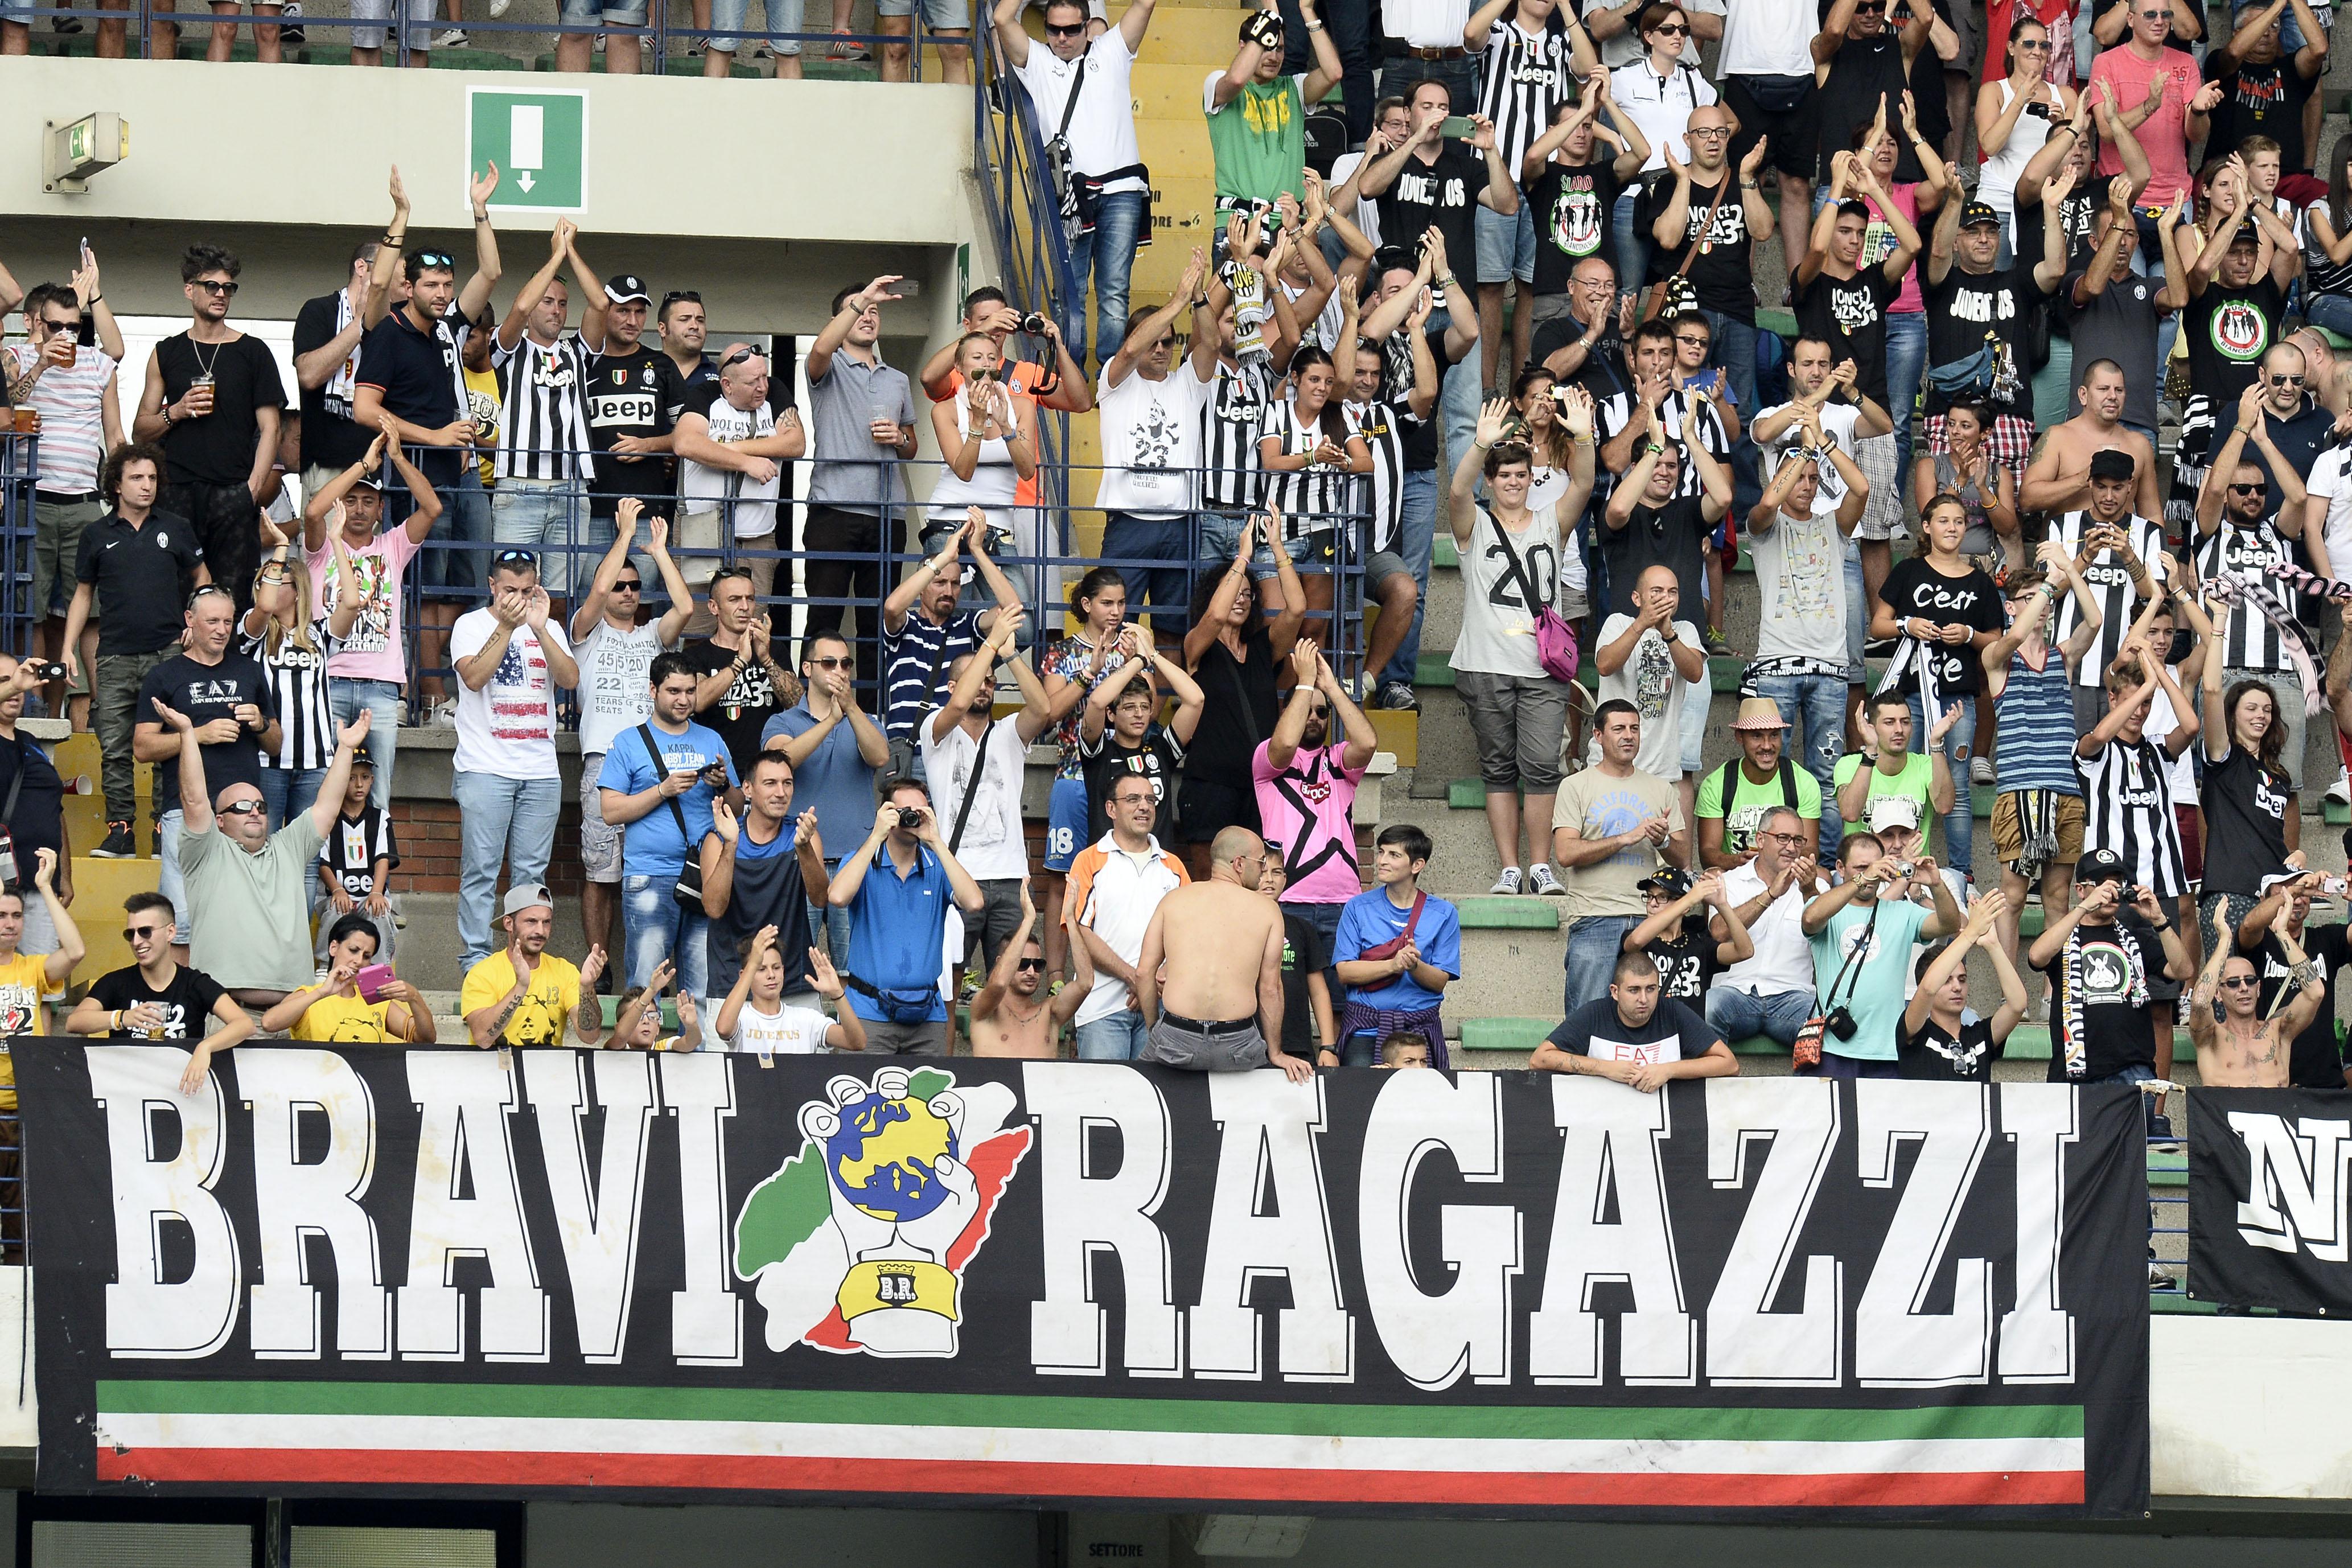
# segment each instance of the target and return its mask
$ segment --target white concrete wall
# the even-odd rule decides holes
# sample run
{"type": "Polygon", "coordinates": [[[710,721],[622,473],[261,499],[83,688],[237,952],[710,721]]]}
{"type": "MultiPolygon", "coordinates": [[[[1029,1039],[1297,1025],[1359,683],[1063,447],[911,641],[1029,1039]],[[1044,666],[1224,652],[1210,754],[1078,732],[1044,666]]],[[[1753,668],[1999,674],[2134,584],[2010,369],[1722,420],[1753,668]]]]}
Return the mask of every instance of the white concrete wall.
{"type": "Polygon", "coordinates": [[[2158,1373],[2152,1390],[2153,1490],[2158,1496],[2284,1499],[2341,1502],[2352,1499],[2352,1324],[2318,1320],[2165,1315],[2152,1320],[2151,1355],[2158,1373]]]}

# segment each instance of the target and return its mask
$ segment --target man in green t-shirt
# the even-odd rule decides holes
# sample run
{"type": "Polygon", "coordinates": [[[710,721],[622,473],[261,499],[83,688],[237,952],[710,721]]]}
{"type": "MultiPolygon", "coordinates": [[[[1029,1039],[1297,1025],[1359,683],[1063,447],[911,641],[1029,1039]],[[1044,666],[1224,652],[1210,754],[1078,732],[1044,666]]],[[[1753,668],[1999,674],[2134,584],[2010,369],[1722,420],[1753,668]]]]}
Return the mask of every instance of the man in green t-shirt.
{"type": "Polygon", "coordinates": [[[1846,837],[1864,830],[1871,799],[1893,794],[1912,799],[1937,820],[1951,807],[1954,785],[1946,760],[1936,749],[1963,711],[1958,703],[1948,706],[1933,733],[1928,753],[1911,751],[1913,723],[1906,696],[1892,691],[1872,695],[1856,720],[1864,749],[1840,758],[1833,773],[1835,803],[1846,837]]]}
{"type": "Polygon", "coordinates": [[[1783,743],[1788,726],[1772,698],[1750,695],[1742,699],[1732,729],[1743,755],[1701,775],[1696,797],[1698,849],[1704,867],[1724,871],[1745,863],[1754,856],[1756,836],[1768,812],[1784,807],[1795,810],[1807,825],[1806,854],[1818,855],[1822,804],[1819,784],[1809,772],[1783,758],[1783,743]]]}
{"type": "Polygon", "coordinates": [[[1284,77],[1285,35],[1276,0],[1264,0],[1264,8],[1250,15],[1241,26],[1239,50],[1228,69],[1208,73],[1202,98],[1215,168],[1215,192],[1220,230],[1229,211],[1246,215],[1270,206],[1283,192],[1303,200],[1305,109],[1327,97],[1343,74],[1339,57],[1311,0],[1299,0],[1315,59],[1315,68],[1302,76],[1284,77]]]}

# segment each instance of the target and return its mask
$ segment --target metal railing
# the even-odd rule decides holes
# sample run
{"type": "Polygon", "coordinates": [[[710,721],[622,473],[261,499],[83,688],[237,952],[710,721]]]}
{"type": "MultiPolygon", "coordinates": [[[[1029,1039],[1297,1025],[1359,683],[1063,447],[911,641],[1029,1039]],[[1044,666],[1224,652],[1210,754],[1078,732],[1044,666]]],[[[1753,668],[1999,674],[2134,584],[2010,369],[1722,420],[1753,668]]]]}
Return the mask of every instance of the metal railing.
{"type": "MultiPolygon", "coordinates": [[[[215,26],[253,29],[257,49],[265,31],[276,37],[283,26],[300,26],[306,48],[312,31],[377,33],[387,58],[407,67],[413,55],[431,55],[430,35],[446,26],[458,26],[467,33],[590,37],[634,40],[651,53],[647,74],[667,75],[671,56],[686,58],[700,51],[694,40],[733,39],[740,57],[761,44],[857,45],[876,54],[891,45],[908,48],[910,79],[922,81],[924,47],[970,47],[970,37],[927,31],[918,6],[908,35],[703,28],[670,22],[667,1],[649,7],[646,23],[631,26],[602,21],[570,22],[560,14],[548,19],[516,21],[468,19],[461,23],[310,13],[281,22],[260,12],[216,18],[208,9],[167,10],[152,0],[126,0],[125,7],[60,6],[33,15],[76,18],[92,28],[110,24],[126,26],[129,57],[155,58],[158,27],[179,27],[178,53],[209,37],[215,26]]],[[[394,0],[393,8],[404,10],[408,0],[394,0]]],[[[761,5],[764,20],[766,0],[745,0],[761,5]]]]}
{"type": "MultiPolygon", "coordinates": [[[[30,632],[43,618],[47,608],[27,603],[34,571],[35,526],[33,498],[38,459],[38,434],[5,429],[6,411],[0,411],[0,568],[9,587],[0,597],[0,648],[19,653],[30,651],[30,632]]],[[[70,574],[69,563],[60,569],[70,574]]]]}

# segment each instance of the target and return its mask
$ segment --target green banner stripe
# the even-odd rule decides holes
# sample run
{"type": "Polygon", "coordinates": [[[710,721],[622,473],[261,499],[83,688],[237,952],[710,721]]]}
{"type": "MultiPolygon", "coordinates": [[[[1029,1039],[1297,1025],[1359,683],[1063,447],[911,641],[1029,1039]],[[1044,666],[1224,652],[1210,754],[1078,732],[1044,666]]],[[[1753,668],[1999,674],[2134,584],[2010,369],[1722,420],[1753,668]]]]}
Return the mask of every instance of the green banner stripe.
{"type": "Polygon", "coordinates": [[[1727,1407],[1445,1406],[776,1390],[397,1383],[184,1381],[100,1381],[96,1387],[99,1413],[500,1416],[653,1421],[710,1420],[839,1424],[1528,1439],[1813,1441],[1824,1442],[2032,1437],[2080,1439],[2084,1431],[2082,1408],[2073,1405],[1968,1406],[1914,1409],[1727,1407]]]}

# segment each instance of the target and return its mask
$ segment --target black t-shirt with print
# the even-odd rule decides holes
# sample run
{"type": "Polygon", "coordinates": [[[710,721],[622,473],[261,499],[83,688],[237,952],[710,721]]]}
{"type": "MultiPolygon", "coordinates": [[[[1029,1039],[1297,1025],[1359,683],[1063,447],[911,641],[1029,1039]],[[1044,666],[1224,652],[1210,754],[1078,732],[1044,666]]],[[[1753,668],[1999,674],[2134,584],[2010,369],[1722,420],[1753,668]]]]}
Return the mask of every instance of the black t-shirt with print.
{"type": "Polygon", "coordinates": [[[2216,276],[2182,312],[2181,332],[2186,340],[2191,393],[2210,398],[2228,418],[2247,387],[2254,383],[2262,359],[2277,340],[2285,301],[2284,291],[2267,272],[2242,286],[2228,287],[2216,276]]]}
{"type": "Polygon", "coordinates": [[[124,1040],[201,1040],[208,1030],[212,1012],[225,992],[208,975],[184,965],[177,967],[172,982],[160,991],[151,988],[135,964],[106,974],[91,984],[88,995],[110,1013],[151,1002],[162,1004],[165,1017],[161,1030],[152,1034],[136,1033],[128,1029],[107,1037],[124,1040]]]}
{"type": "Polygon", "coordinates": [[[2052,1055],[2047,1078],[2053,1082],[2105,1080],[2134,1065],[2154,1070],[2154,1040],[2148,1009],[2166,962],[2160,938],[2153,927],[2126,907],[2106,924],[2078,923],[2071,938],[2042,969],[2051,981],[2052,1055]],[[2077,1011],[2081,1019],[2083,1066],[2079,1073],[2068,1071],[2067,1032],[2077,1011]]]}
{"type": "Polygon", "coordinates": [[[1832,361],[1851,358],[1856,365],[1855,391],[1883,407],[1888,406],[1886,356],[1886,312],[1902,290],[1899,284],[1888,281],[1883,266],[1870,266],[1848,278],[1837,278],[1823,271],[1809,284],[1792,284],[1791,302],[1801,335],[1823,339],[1832,345],[1832,361]]]}
{"type": "Polygon", "coordinates": [[[1694,245],[1699,247],[1685,274],[1702,309],[1721,313],[1741,322],[1752,322],[1755,315],[1755,287],[1751,267],[1752,245],[1736,171],[1727,166],[1720,182],[1708,187],[1693,181],[1689,193],[1689,215],[1683,245],[1671,249],[1654,243],[1654,221],[1673,200],[1676,183],[1671,177],[1655,181],[1635,205],[1638,232],[1650,241],[1649,282],[1664,281],[1681,268],[1685,252],[1694,245]]]}
{"type": "MultiPolygon", "coordinates": [[[[1698,497],[1684,496],[1655,508],[1645,504],[1634,506],[1624,528],[1611,528],[1604,520],[1601,528],[1603,559],[1607,567],[1612,597],[1612,612],[1635,614],[1631,597],[1643,571],[1652,565],[1664,565],[1675,573],[1685,607],[1703,605],[1704,552],[1709,530],[1698,497]]],[[[1692,614],[1687,609],[1678,613],[1687,620],[1692,614]]]]}
{"type": "MultiPolygon", "coordinates": [[[[739,778],[748,778],[760,752],[761,732],[768,719],[783,706],[766,666],[751,659],[715,703],[698,711],[695,720],[717,733],[726,743],[739,778]]],[[[691,641],[679,652],[699,679],[729,667],[743,650],[725,648],[709,640],[691,641]]]]}
{"type": "Polygon", "coordinates": [[[1537,245],[1533,288],[1538,296],[1566,292],[1573,267],[1587,256],[1609,254],[1612,216],[1622,184],[1615,176],[1613,158],[1575,165],[1551,161],[1523,193],[1532,211],[1537,245]]]}
{"type": "Polygon", "coordinates": [[[1681,1002],[1662,997],[1649,1019],[1638,1028],[1622,1022],[1613,998],[1604,995],[1580,1005],[1547,1036],[1547,1042],[1566,1052],[1615,1061],[1653,1063],[1696,1060],[1706,1055],[1723,1036],[1706,1022],[1702,1013],[1681,1002]]]}
{"type": "MultiPolygon", "coordinates": [[[[217,719],[234,719],[236,706],[249,703],[258,709],[264,725],[278,716],[270,681],[257,660],[230,651],[215,664],[204,664],[183,653],[155,665],[142,684],[133,722],[162,724],[167,736],[172,728],[152,706],[159,699],[190,718],[198,729],[217,719]]],[[[199,744],[206,790],[215,802],[222,789],[236,782],[260,786],[263,763],[258,732],[249,730],[232,742],[199,744]]],[[[176,755],[157,764],[156,789],[160,810],[180,809],[179,762],[176,755]]]]}
{"type": "Polygon", "coordinates": [[[1301,915],[1285,911],[1284,917],[1285,942],[1279,968],[1285,1003],[1282,1047],[1285,1052],[1305,1061],[1314,1061],[1316,1022],[1309,996],[1309,977],[1329,967],[1328,944],[1315,925],[1301,915]]]}
{"type": "Polygon", "coordinates": [[[614,516],[620,496],[635,496],[646,501],[649,515],[666,515],[675,488],[670,461],[661,455],[609,456],[614,441],[625,436],[654,438],[669,434],[673,427],[672,409],[684,405],[688,391],[674,361],[665,353],[640,344],[635,350],[590,356],[584,392],[592,446],[598,455],[592,512],[598,517],[614,516]]]}
{"type": "MultiPolygon", "coordinates": [[[[2050,296],[2034,277],[2041,256],[2021,254],[2008,269],[1973,275],[1954,260],[1940,283],[1931,281],[1924,266],[1919,274],[1928,329],[1927,366],[1932,369],[1965,361],[1991,345],[1994,361],[1984,399],[1996,412],[2032,420],[2032,365],[2027,359],[2026,338],[2033,319],[2050,296]]],[[[1928,384],[1924,409],[1930,417],[1944,413],[1954,400],[1951,394],[1928,384]]]]}
{"type": "MultiPolygon", "coordinates": [[[[2005,615],[1998,587],[1988,574],[1975,568],[1955,577],[1937,572],[1923,557],[1913,557],[1895,563],[1884,581],[1881,597],[1900,622],[1916,617],[1940,625],[1963,625],[1974,632],[2000,632],[2005,629],[2005,615]]],[[[1982,668],[1978,650],[1971,643],[1928,644],[1940,695],[1948,697],[1973,695],[1982,691],[1982,668]]],[[[1917,690],[1916,677],[1906,674],[1899,687],[1907,694],[1917,690]]]]}
{"type": "Polygon", "coordinates": [[[1417,249],[1423,230],[1434,225],[1444,235],[1449,263],[1464,277],[1475,276],[1475,210],[1489,176],[1484,155],[1456,139],[1443,141],[1434,162],[1424,162],[1416,155],[1408,155],[1392,186],[1376,199],[1382,236],[1390,243],[1417,249]]]}
{"type": "Polygon", "coordinates": [[[2210,127],[2204,155],[2208,160],[2223,158],[2236,151],[2249,136],[2267,136],[2280,143],[2282,173],[2307,172],[2311,166],[2303,134],[2305,105],[2320,85],[2317,78],[2305,78],[2296,68],[2293,55],[2283,50],[2278,58],[2265,65],[2242,61],[2234,70],[2222,71],[2223,58],[2216,52],[2204,61],[2205,79],[2221,84],[2222,100],[2209,112],[2210,127]]]}
{"type": "MultiPolygon", "coordinates": [[[[2343,924],[2306,926],[2298,940],[2307,957],[2318,964],[2321,1001],[2312,1021],[2291,1044],[2290,1083],[2298,1089],[2337,1090],[2346,1088],[2344,1054],[2338,1038],[2333,987],[2339,971],[2352,962],[2352,943],[2343,924]]],[[[2268,933],[2254,957],[2262,981],[2256,1016],[2269,1019],[2291,968],[2276,936],[2268,933]]]]}
{"type": "Polygon", "coordinates": [[[2282,873],[2289,848],[2284,840],[2284,816],[2290,792],[2285,774],[2265,770],[2252,753],[2233,745],[2220,762],[2206,761],[2200,792],[2205,825],[2203,892],[2259,896],[2261,877],[2282,873]]]}
{"type": "Polygon", "coordinates": [[[1097,842],[1109,830],[1108,809],[1110,790],[1120,778],[1139,774],[1152,780],[1160,810],[1152,831],[1164,836],[1171,833],[1174,823],[1169,806],[1172,783],[1181,771],[1185,748],[1171,735],[1155,725],[1139,747],[1126,747],[1108,726],[1090,749],[1082,737],[1079,750],[1087,800],[1087,828],[1084,844],[1097,842]]]}
{"type": "Polygon", "coordinates": [[[1683,936],[1671,941],[1662,938],[1651,941],[1643,950],[1658,967],[1662,995],[1693,1006],[1703,1013],[1704,998],[1711,982],[1722,967],[1718,956],[1720,945],[1708,931],[1703,912],[1685,917],[1683,936]]]}
{"type": "Polygon", "coordinates": [[[1990,1020],[1965,1010],[1957,1040],[1930,1016],[1916,1034],[1900,1019],[1897,1025],[1898,1075],[1906,1079],[1947,1082],[1990,1082],[1992,1062],[2001,1058],[2005,1043],[1992,1040],[1990,1020]]]}

